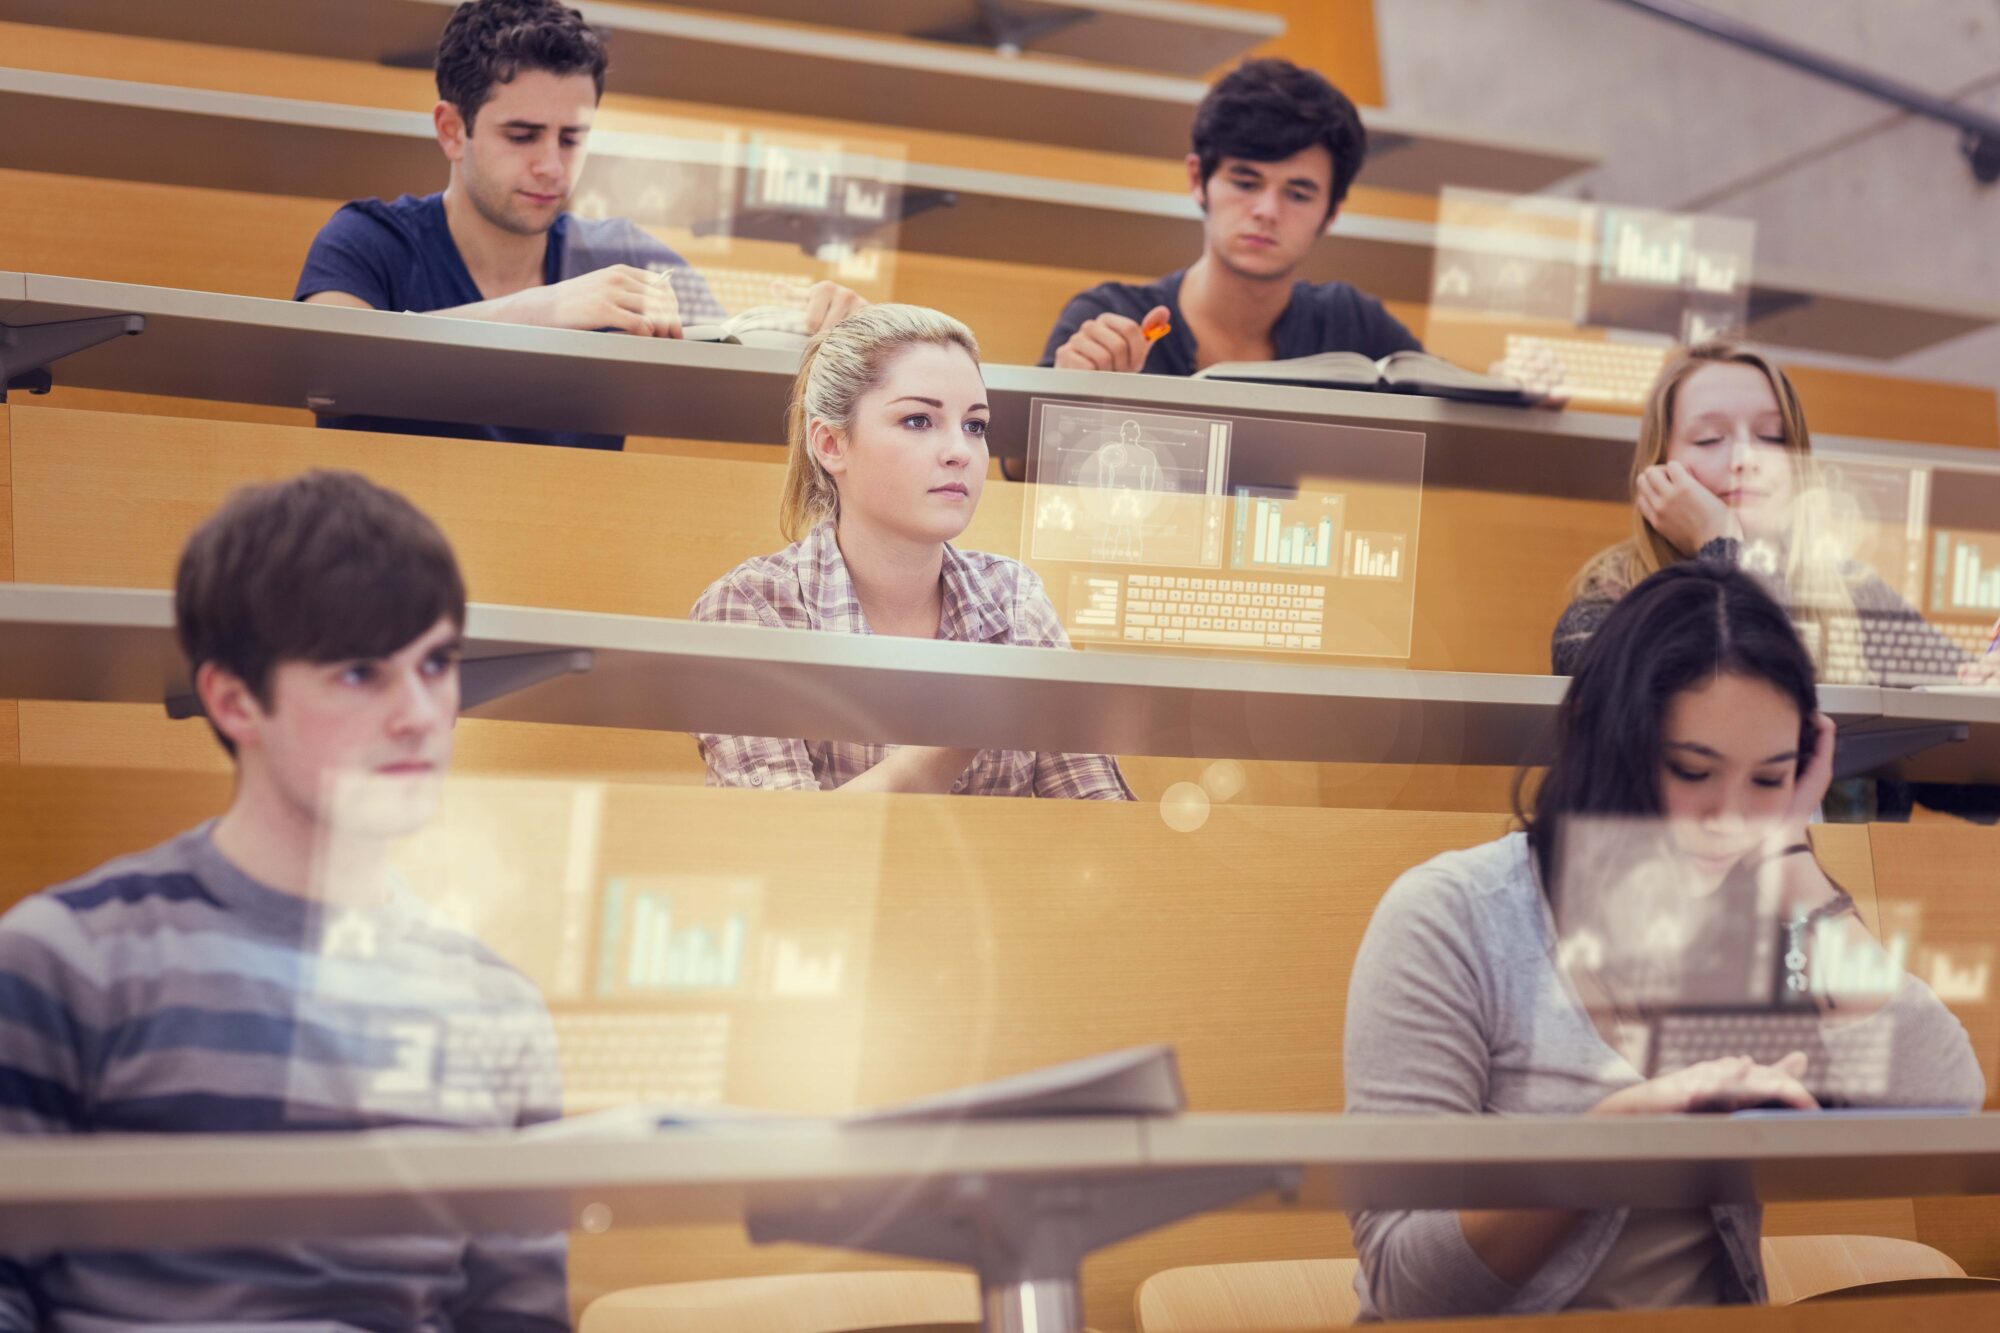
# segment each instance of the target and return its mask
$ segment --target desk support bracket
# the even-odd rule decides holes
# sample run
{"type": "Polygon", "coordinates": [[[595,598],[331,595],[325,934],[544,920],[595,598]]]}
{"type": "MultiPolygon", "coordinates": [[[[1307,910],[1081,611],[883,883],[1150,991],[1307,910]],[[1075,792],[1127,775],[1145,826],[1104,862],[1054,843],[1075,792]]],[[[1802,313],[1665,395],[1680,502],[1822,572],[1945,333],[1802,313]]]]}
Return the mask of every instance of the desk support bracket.
{"type": "Polygon", "coordinates": [[[1069,1173],[1021,1177],[961,1176],[894,1187],[833,1188],[819,1207],[772,1209],[751,1204],[745,1227],[755,1243],[798,1242],[972,1266],[980,1277],[985,1333],[1082,1333],[1079,1268],[1091,1251],[1148,1230],[1267,1192],[1296,1193],[1301,1173],[1291,1167],[1191,1167],[1136,1174],[1069,1173]]]}
{"type": "Polygon", "coordinates": [[[1018,14],[1010,11],[998,0],[974,0],[975,16],[962,23],[943,26],[913,33],[916,39],[988,47],[1003,56],[1018,57],[1034,42],[1048,35],[1094,17],[1088,10],[1059,10],[1037,15],[1018,14]]]}
{"type": "Polygon", "coordinates": [[[77,320],[25,325],[0,325],[0,404],[11,391],[46,394],[54,383],[48,367],[62,358],[120,337],[142,333],[146,326],[145,316],[136,314],[91,317],[77,320]]]}
{"type": "MultiPolygon", "coordinates": [[[[465,660],[460,663],[460,707],[463,712],[557,677],[590,672],[594,664],[594,653],[587,649],[553,649],[465,660]]],[[[198,696],[189,691],[170,694],[164,702],[169,718],[183,720],[203,715],[198,696]]]]}
{"type": "Polygon", "coordinates": [[[460,706],[462,711],[502,698],[563,675],[588,673],[594,667],[594,653],[588,649],[552,649],[540,651],[463,660],[460,664],[460,706]]]}
{"type": "Polygon", "coordinates": [[[1966,724],[1937,723],[1891,726],[1863,731],[1843,732],[1838,736],[1834,767],[1836,779],[1859,776],[1940,745],[1966,741],[1971,731],[1966,724]]]}

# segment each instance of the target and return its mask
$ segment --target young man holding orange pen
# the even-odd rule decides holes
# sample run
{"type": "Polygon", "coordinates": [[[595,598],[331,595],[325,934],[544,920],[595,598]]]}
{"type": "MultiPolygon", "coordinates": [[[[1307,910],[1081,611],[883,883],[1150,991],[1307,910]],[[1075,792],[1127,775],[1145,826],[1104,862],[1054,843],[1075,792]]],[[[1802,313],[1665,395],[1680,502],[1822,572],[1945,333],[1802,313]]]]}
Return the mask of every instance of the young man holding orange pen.
{"type": "Polygon", "coordinates": [[[1204,216],[1205,250],[1190,267],[1149,284],[1104,283],[1070,300],[1049,339],[1040,364],[1071,368],[1186,376],[1216,362],[1284,359],[1331,351],[1357,351],[1375,359],[1400,350],[1421,350],[1421,343],[1376,299],[1343,282],[1314,284],[1296,280],[1296,273],[1344,199],[1366,153],[1366,134],[1353,103],[1321,75],[1276,58],[1247,61],[1216,84],[1197,111],[1186,163],[1190,189],[1204,216]]]}

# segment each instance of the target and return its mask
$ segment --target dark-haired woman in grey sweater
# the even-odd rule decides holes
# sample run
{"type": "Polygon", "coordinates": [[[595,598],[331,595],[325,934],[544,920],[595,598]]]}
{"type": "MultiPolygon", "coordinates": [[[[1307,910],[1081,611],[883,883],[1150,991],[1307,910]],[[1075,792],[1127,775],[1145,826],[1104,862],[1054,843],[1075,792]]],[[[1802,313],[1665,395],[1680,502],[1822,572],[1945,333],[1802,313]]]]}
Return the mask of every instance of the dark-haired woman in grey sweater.
{"type": "MultiPolygon", "coordinates": [[[[1849,898],[1818,868],[1804,831],[1830,780],[1834,725],[1818,712],[1813,666],[1787,616],[1747,574],[1705,562],[1686,562],[1646,578],[1608,614],[1579,666],[1559,713],[1557,754],[1523,818],[1526,831],[1413,868],[1391,888],[1373,915],[1351,978],[1344,1061],[1349,1112],[1406,1115],[1665,1114],[1763,1105],[1816,1106],[1815,1089],[1867,1087],[1881,1104],[1978,1107],[1986,1084],[1958,1019],[1872,939],[1849,898]],[[1758,931],[1792,929],[1769,949],[1797,982],[1810,1046],[1763,1063],[1728,1051],[1680,1068],[1635,1055],[1626,1026],[1611,1020],[1621,974],[1559,930],[1551,893],[1562,885],[1565,908],[1611,910],[1615,877],[1564,866],[1568,835],[1613,821],[1637,821],[1652,832],[1650,869],[1704,932],[1684,940],[1677,959],[1703,961],[1703,940],[1755,945],[1758,931]],[[1828,978],[1833,956],[1865,960],[1875,982],[1857,990],[1828,978]],[[1731,885],[1765,884],[1767,915],[1731,885]]],[[[1675,1210],[1371,1210],[1352,1215],[1364,1318],[1389,1319],[1761,1301],[1760,1210],[1751,1204],[1675,1210]]],[[[1643,1022],[1660,997],[1626,994],[1625,1016],[1643,1022]]],[[[1649,941],[1648,921],[1623,921],[1626,934],[1649,941]]]]}

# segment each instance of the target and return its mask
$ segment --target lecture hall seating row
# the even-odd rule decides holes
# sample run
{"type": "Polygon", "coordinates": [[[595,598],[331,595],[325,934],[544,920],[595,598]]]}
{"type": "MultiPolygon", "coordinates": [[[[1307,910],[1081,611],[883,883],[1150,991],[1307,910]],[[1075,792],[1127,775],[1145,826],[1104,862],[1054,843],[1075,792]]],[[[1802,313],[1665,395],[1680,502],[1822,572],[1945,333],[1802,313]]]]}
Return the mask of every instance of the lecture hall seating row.
{"type": "MultiPolygon", "coordinates": [[[[1176,832],[1151,805],[1106,809],[1058,803],[867,797],[830,801],[797,794],[696,791],[643,783],[608,788],[596,874],[757,875],[764,884],[821,884],[840,920],[871,922],[865,993],[837,1033],[816,1025],[813,1062],[763,1062],[779,1071],[754,1087],[767,1105],[820,1110],[884,1103],[1075,1056],[1161,1039],[1175,1043],[1194,1110],[1328,1111],[1341,1105],[1340,1036],[1349,965],[1377,898],[1400,871],[1437,853],[1498,836],[1509,821],[1497,814],[1215,806],[1199,829],[1176,832]]],[[[0,768],[0,822],[24,832],[0,854],[0,903],[185,827],[224,806],[227,777],[108,768],[0,768]]],[[[1821,826],[1813,841],[1872,921],[1892,903],[1919,904],[1925,941],[1958,947],[2000,946],[2000,922],[1990,910],[1990,867],[2000,859],[2000,830],[1955,826],[1821,826]]],[[[1181,1264],[1352,1253],[1339,1217],[1245,1212],[1212,1215],[1106,1250],[1086,1267],[1088,1322],[1111,1333],[1130,1329],[1131,1291],[1149,1273],[1181,1264]]],[[[648,1282],[875,1264],[813,1250],[751,1248],[733,1228],[692,1228],[576,1236],[575,1298],[648,1282]]],[[[1852,1232],[1917,1239],[1945,1250],[1970,1272],[2000,1275],[2000,1212],[1989,1199],[1931,1199],[1777,1206],[1769,1219],[1773,1234],[1852,1232]]],[[[504,844],[488,863],[557,876],[562,854],[542,836],[572,796],[571,783],[513,784],[494,794],[487,830],[504,844]]],[[[2000,1018],[1990,1002],[1959,1007],[1989,1078],[1989,1107],[2000,1106],[2000,1018]]],[[[738,1033],[757,1049],[778,1049],[801,1035],[778,1017],[738,1033]]],[[[495,919],[487,929],[502,952],[530,947],[524,924],[495,919]]]]}

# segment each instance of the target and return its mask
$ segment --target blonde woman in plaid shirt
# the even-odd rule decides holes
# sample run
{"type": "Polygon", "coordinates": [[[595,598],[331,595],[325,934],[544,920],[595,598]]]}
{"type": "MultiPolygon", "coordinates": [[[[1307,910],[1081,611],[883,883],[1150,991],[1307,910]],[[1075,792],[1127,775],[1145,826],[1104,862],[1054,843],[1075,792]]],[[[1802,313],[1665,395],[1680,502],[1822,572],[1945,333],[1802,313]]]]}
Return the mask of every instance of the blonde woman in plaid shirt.
{"type": "MultiPolygon", "coordinates": [[[[806,348],[790,406],[788,469],[780,525],[791,546],[744,563],[709,587],[690,613],[695,620],[1061,648],[1069,644],[1037,575],[1015,561],[951,546],[972,520],[986,477],[988,408],[974,337],[961,321],[922,307],[888,304],[866,307],[816,335],[806,348]]],[[[1127,800],[1133,796],[1111,756],[878,745],[818,740],[701,735],[709,785],[917,792],[1127,800]]]]}

